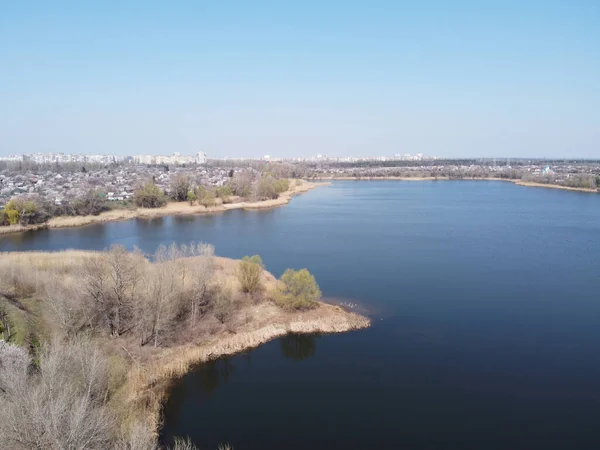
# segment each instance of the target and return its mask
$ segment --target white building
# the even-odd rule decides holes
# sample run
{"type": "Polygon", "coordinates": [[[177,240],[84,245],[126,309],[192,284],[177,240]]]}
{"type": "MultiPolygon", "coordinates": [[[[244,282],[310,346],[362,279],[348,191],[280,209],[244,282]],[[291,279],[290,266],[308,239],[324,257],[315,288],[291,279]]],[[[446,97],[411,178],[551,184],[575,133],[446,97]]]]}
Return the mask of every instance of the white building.
{"type": "Polygon", "coordinates": [[[206,164],[206,159],[207,161],[206,154],[205,152],[199,151],[196,156],[196,163],[199,164],[206,164]]]}

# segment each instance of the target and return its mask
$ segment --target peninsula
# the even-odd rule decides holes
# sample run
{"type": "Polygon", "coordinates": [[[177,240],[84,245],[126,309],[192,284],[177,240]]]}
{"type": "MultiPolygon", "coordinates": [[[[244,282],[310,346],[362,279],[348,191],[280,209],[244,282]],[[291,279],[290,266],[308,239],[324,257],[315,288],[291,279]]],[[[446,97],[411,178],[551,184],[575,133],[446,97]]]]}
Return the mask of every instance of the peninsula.
{"type": "Polygon", "coordinates": [[[116,246],[105,252],[69,251],[54,253],[2,253],[0,259],[0,331],[4,340],[0,340],[0,359],[9,358],[12,364],[0,367],[0,396],[5,414],[0,416],[0,433],[5,444],[25,439],[43,449],[57,443],[46,439],[65,439],[69,435],[91,440],[102,448],[155,448],[163,398],[171,380],[185,373],[195,364],[244,351],[290,333],[339,333],[369,327],[369,319],[332,304],[322,303],[316,282],[306,269],[286,271],[279,280],[265,270],[260,257],[255,256],[238,261],[215,256],[210,244],[159,247],[152,258],[116,246]],[[52,425],[33,411],[25,418],[12,412],[28,407],[25,403],[30,396],[37,406],[42,402],[54,415],[64,418],[64,433],[57,437],[48,436],[43,430],[52,425]],[[40,373],[27,368],[32,365],[42,368],[40,373]],[[40,433],[32,433],[31,422],[40,433]],[[45,385],[55,386],[46,393],[45,385]],[[82,413],[87,419],[78,421],[82,413]],[[84,411],[76,406],[85,404],[84,411]]]}

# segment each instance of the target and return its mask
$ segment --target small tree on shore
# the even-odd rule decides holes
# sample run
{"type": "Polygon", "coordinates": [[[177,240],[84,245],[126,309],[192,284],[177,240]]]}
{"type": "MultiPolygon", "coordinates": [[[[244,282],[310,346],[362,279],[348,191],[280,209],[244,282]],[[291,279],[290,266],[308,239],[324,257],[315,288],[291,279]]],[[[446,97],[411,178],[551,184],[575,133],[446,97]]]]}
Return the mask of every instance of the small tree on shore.
{"type": "Polygon", "coordinates": [[[149,208],[156,208],[164,206],[167,201],[164,192],[155,184],[151,180],[136,189],[134,193],[134,202],[138,207],[149,208]]]}
{"type": "Polygon", "coordinates": [[[242,292],[252,294],[254,294],[261,290],[262,286],[261,281],[261,276],[264,269],[263,261],[259,255],[254,255],[250,257],[245,256],[239,264],[237,275],[241,288],[242,292]]]}
{"type": "Polygon", "coordinates": [[[197,199],[197,197],[193,190],[192,192],[190,189],[187,194],[187,200],[189,201],[190,207],[197,199]]]}
{"type": "Polygon", "coordinates": [[[281,277],[281,282],[280,291],[276,296],[276,302],[281,306],[287,309],[301,310],[314,308],[321,296],[321,292],[317,283],[313,275],[306,269],[302,269],[297,271],[292,269],[287,269],[281,277]]]}

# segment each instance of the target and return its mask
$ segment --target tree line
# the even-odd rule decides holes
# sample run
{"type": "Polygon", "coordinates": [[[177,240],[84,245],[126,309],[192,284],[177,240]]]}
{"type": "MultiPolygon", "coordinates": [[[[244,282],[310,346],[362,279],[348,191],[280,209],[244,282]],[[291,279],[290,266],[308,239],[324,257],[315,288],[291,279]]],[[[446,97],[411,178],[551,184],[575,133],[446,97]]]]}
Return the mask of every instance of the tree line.
{"type": "Polygon", "coordinates": [[[159,208],[165,206],[168,201],[187,201],[191,205],[198,204],[207,208],[231,202],[233,198],[252,201],[260,201],[278,198],[280,194],[290,189],[290,181],[286,178],[280,178],[278,172],[268,170],[257,174],[247,170],[235,172],[231,171],[229,180],[223,186],[213,186],[194,182],[190,176],[185,174],[177,175],[172,181],[167,192],[160,187],[151,179],[136,186],[131,200],[119,201],[107,200],[106,193],[99,189],[90,189],[80,198],[61,204],[56,204],[37,194],[27,194],[13,197],[0,212],[0,226],[15,225],[28,225],[43,224],[51,218],[61,216],[79,216],[98,215],[105,211],[138,207],[145,208],[159,208]]]}

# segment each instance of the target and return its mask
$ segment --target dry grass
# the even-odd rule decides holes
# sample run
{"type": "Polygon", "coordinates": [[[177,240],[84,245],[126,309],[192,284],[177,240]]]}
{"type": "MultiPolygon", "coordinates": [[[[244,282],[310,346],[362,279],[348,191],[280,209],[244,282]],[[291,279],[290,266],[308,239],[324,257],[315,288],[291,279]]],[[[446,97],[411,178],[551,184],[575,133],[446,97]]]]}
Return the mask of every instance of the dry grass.
{"type": "MultiPolygon", "coordinates": [[[[369,320],[335,306],[321,303],[313,310],[301,312],[284,311],[269,300],[279,281],[271,274],[263,270],[261,282],[265,289],[262,297],[241,294],[237,275],[239,262],[232,259],[213,257],[214,282],[236,293],[233,297],[233,309],[223,324],[211,313],[203,315],[194,326],[183,326],[170,338],[168,347],[139,346],[139,337],[125,334],[116,339],[101,333],[92,334],[95,343],[109,358],[111,366],[111,384],[113,393],[110,404],[124,427],[130,430],[141,425],[150,433],[156,433],[160,427],[160,412],[163,399],[170,380],[187,372],[194,364],[245,351],[290,333],[337,333],[369,327],[369,320]]],[[[0,287],[27,294],[27,304],[36,305],[36,318],[42,327],[49,329],[43,334],[50,336],[56,329],[42,295],[46,286],[58,282],[67,288],[79,282],[74,275],[90,258],[100,258],[103,253],[70,250],[56,253],[29,252],[0,253],[0,287]]],[[[189,273],[180,286],[183,291],[193,283],[193,269],[201,256],[156,263],[143,260],[147,270],[165,271],[174,264],[178,273],[189,273]]]]}
{"type": "Polygon", "coordinates": [[[291,333],[298,334],[318,334],[340,333],[370,327],[370,319],[345,311],[337,306],[319,303],[319,307],[314,310],[303,313],[285,313],[270,303],[254,306],[255,317],[261,317],[260,321],[238,327],[234,333],[224,329],[207,342],[200,345],[187,344],[174,348],[164,349],[150,361],[142,366],[134,366],[130,372],[122,392],[128,404],[134,405],[138,414],[143,404],[144,419],[150,423],[153,429],[159,430],[161,421],[161,406],[170,381],[185,374],[196,364],[243,352],[291,333]]]}
{"type": "Polygon", "coordinates": [[[573,191],[593,193],[597,193],[600,192],[596,189],[586,188],[579,188],[559,185],[557,184],[551,184],[532,182],[517,180],[513,181],[516,185],[528,187],[534,187],[549,188],[566,190],[573,191]]]}

